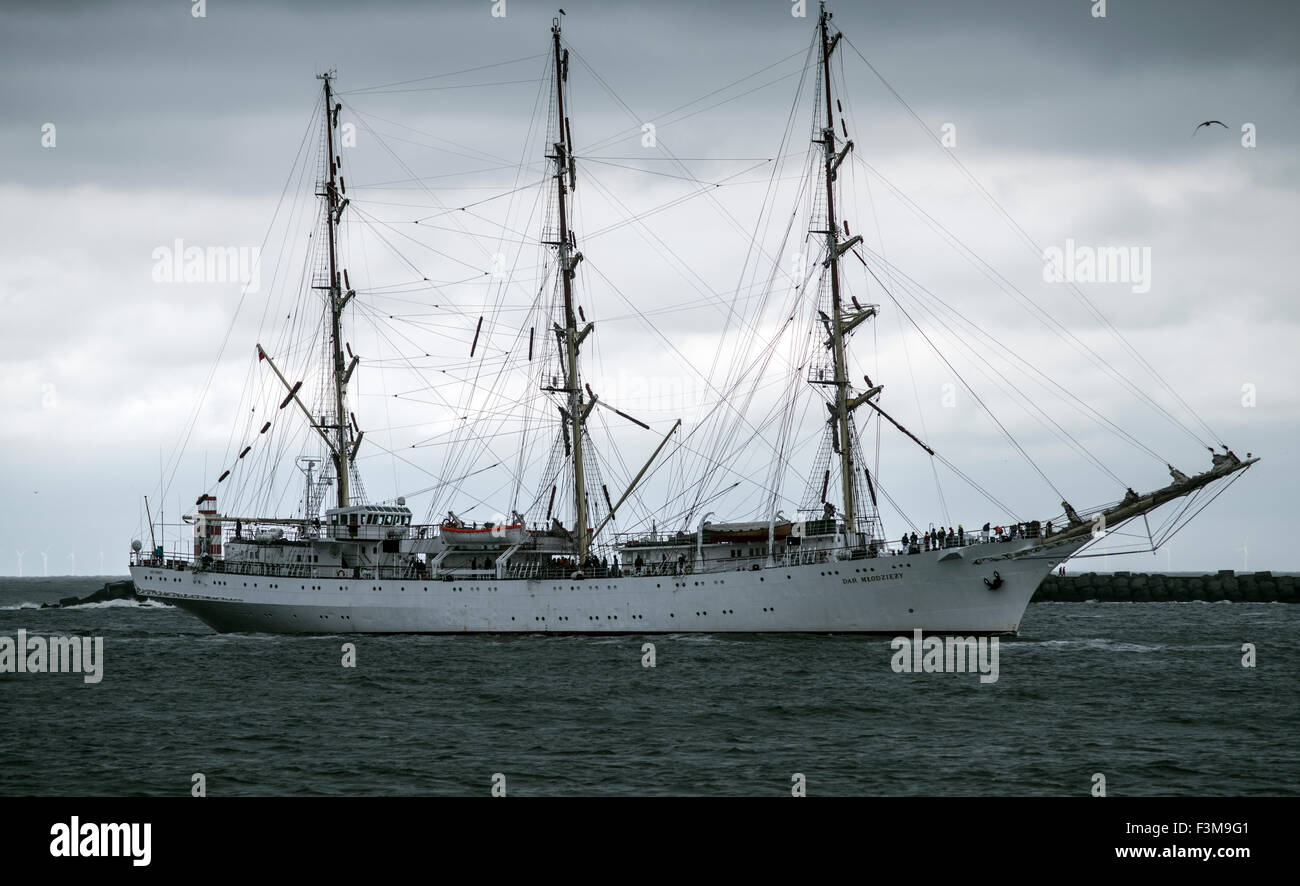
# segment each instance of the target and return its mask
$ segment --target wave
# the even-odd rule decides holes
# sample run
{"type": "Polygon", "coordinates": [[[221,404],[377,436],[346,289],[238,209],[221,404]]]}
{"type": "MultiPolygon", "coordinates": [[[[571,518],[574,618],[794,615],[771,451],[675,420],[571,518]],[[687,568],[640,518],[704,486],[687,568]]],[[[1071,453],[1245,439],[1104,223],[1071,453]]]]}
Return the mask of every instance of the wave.
{"type": "Polygon", "coordinates": [[[67,610],[83,610],[121,608],[154,609],[175,609],[176,607],[150,599],[141,600],[129,599],[112,599],[68,606],[59,608],[67,610]]]}
{"type": "Polygon", "coordinates": [[[41,604],[26,601],[15,605],[0,606],[0,611],[13,611],[31,609],[41,609],[41,604]]]}
{"type": "MultiPolygon", "coordinates": [[[[1078,602],[1089,604],[1114,605],[1119,606],[1136,605],[1140,606],[1157,605],[1213,605],[1228,604],[1235,605],[1250,604],[1256,601],[1235,601],[1224,599],[1211,601],[1205,600],[1148,600],[1144,601],[1126,600],[1102,600],[1093,598],[1078,602]]],[[[1282,601],[1261,601],[1256,605],[1265,605],[1269,603],[1282,601]]],[[[1072,603],[1061,601],[1060,605],[1073,605],[1072,603]]],[[[1052,605],[1047,602],[1040,605],[1052,605]]]]}
{"type": "Polygon", "coordinates": [[[1111,640],[1106,638],[1091,638],[1079,640],[1014,641],[1010,641],[1005,644],[1008,648],[1025,647],[1068,648],[1076,648],[1093,649],[1116,652],[1127,652],[1144,653],[1157,651],[1166,648],[1162,645],[1148,645],[1111,640]]]}

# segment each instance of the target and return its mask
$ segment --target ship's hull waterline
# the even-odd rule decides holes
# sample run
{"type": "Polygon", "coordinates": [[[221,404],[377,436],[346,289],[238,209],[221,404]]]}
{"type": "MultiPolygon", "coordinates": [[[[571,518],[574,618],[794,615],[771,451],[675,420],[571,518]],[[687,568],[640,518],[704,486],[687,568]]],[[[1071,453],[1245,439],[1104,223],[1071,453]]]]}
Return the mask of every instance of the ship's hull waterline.
{"type": "Polygon", "coordinates": [[[565,633],[580,634],[770,632],[841,633],[905,633],[917,629],[938,633],[996,634],[1017,632],[1027,604],[1044,577],[1078,545],[1032,550],[1032,542],[1021,541],[910,555],[773,567],[752,571],[575,579],[426,580],[331,578],[283,578],[134,566],[130,570],[140,592],[193,613],[217,631],[318,634],[369,633],[565,633]]]}

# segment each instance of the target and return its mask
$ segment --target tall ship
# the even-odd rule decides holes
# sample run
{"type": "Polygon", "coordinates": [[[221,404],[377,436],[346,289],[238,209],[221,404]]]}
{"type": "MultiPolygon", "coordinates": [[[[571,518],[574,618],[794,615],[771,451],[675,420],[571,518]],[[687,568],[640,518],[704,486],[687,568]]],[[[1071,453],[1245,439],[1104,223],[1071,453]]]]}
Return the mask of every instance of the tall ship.
{"type": "MultiPolygon", "coordinates": [[[[852,294],[849,276],[869,274],[881,292],[889,285],[844,216],[844,175],[855,154],[831,67],[848,44],[823,6],[801,71],[815,105],[806,168],[807,260],[793,276],[789,319],[811,344],[801,359],[791,359],[781,401],[773,408],[775,438],[754,509],[727,521],[708,509],[730,450],[716,449],[703,478],[682,482],[685,507],[652,510],[653,520],[616,532],[648,476],[703,445],[687,446],[681,419],[658,429],[612,489],[591,430],[597,414],[649,430],[632,405],[606,402],[592,388],[583,359],[597,335],[579,299],[584,257],[575,228],[574,198],[582,156],[573,142],[570,55],[558,17],[552,24],[540,101],[546,106],[540,288],[512,363],[544,406],[530,413],[546,454],[511,471],[516,491],[471,520],[478,496],[419,519],[405,497],[369,502],[358,463],[367,443],[354,386],[365,370],[347,335],[361,301],[346,263],[340,229],[353,207],[343,171],[341,102],[332,72],[321,75],[319,154],[313,169],[318,203],[313,256],[302,285],[322,311],[311,347],[256,343],[254,371],[276,391],[277,404],[243,422],[248,438],[218,478],[194,500],[191,555],[170,554],[155,540],[134,542],[129,571],[140,593],[176,605],[220,631],[324,634],[522,632],[602,634],[720,632],[1015,633],[1036,589],[1048,574],[1123,525],[1151,527],[1147,515],[1174,502],[1176,527],[1259,459],[1238,457],[1217,440],[1206,470],[1185,474],[1172,466],[1165,484],[1089,509],[1046,500],[1038,515],[1013,515],[970,529],[899,524],[887,531],[879,503],[886,494],[879,468],[864,455],[861,433],[868,422],[934,456],[930,445],[882,407],[883,382],[852,371],[852,339],[886,309],[852,294]],[[260,445],[263,463],[293,461],[303,475],[301,507],[289,517],[229,507],[235,482],[255,491],[267,480],[247,469],[260,445]],[[800,435],[821,437],[810,464],[791,466],[792,441],[800,435]],[[785,473],[796,468],[805,488],[798,500],[784,497],[785,473]],[[308,351],[315,355],[319,383],[303,386],[308,351]],[[271,446],[273,425],[304,432],[271,446]],[[812,398],[813,409],[795,409],[797,397],[812,398]]],[[[700,421],[734,444],[757,431],[730,400],[700,421]]],[[[274,506],[268,497],[249,494],[239,501],[274,506]]],[[[480,315],[469,354],[482,347],[480,315]]],[[[454,497],[463,487],[445,481],[440,491],[454,497]]],[[[718,387],[721,401],[738,388],[718,387]]]]}

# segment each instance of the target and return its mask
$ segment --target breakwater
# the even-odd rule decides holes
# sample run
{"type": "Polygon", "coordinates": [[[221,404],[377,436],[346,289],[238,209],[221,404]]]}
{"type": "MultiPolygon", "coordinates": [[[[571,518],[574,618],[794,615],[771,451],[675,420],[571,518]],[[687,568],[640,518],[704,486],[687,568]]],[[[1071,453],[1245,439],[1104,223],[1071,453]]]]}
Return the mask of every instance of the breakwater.
{"type": "Polygon", "coordinates": [[[1171,575],[1127,572],[1051,575],[1040,585],[1033,598],[1033,602],[1078,602],[1090,600],[1120,602],[1179,601],[1300,602],[1300,575],[1274,575],[1271,571],[1249,572],[1222,570],[1216,573],[1171,575]]]}
{"type": "Polygon", "coordinates": [[[56,603],[44,603],[40,608],[62,608],[120,599],[145,600],[143,596],[139,595],[132,580],[119,581],[106,583],[102,589],[84,597],[78,597],[74,596],[62,598],[56,603]]]}

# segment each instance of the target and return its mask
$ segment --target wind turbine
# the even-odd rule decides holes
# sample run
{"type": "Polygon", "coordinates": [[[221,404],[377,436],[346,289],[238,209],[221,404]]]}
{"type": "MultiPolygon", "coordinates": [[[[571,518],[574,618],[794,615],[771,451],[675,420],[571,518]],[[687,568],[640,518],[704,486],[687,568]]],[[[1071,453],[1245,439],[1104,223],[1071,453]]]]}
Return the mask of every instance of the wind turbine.
{"type": "Polygon", "coordinates": [[[22,578],[23,574],[23,559],[25,552],[20,550],[16,551],[17,555],[18,567],[18,577],[22,578]]]}
{"type": "Polygon", "coordinates": [[[1248,571],[1248,548],[1244,541],[1242,547],[1234,549],[1243,552],[1243,572],[1248,571]]]}
{"type": "Polygon", "coordinates": [[[68,557],[72,564],[70,568],[70,575],[76,575],[75,566],[75,553],[69,553],[68,557]]]}
{"type": "Polygon", "coordinates": [[[48,569],[48,555],[51,545],[44,550],[41,555],[43,560],[44,574],[45,578],[49,576],[48,569]]]}

